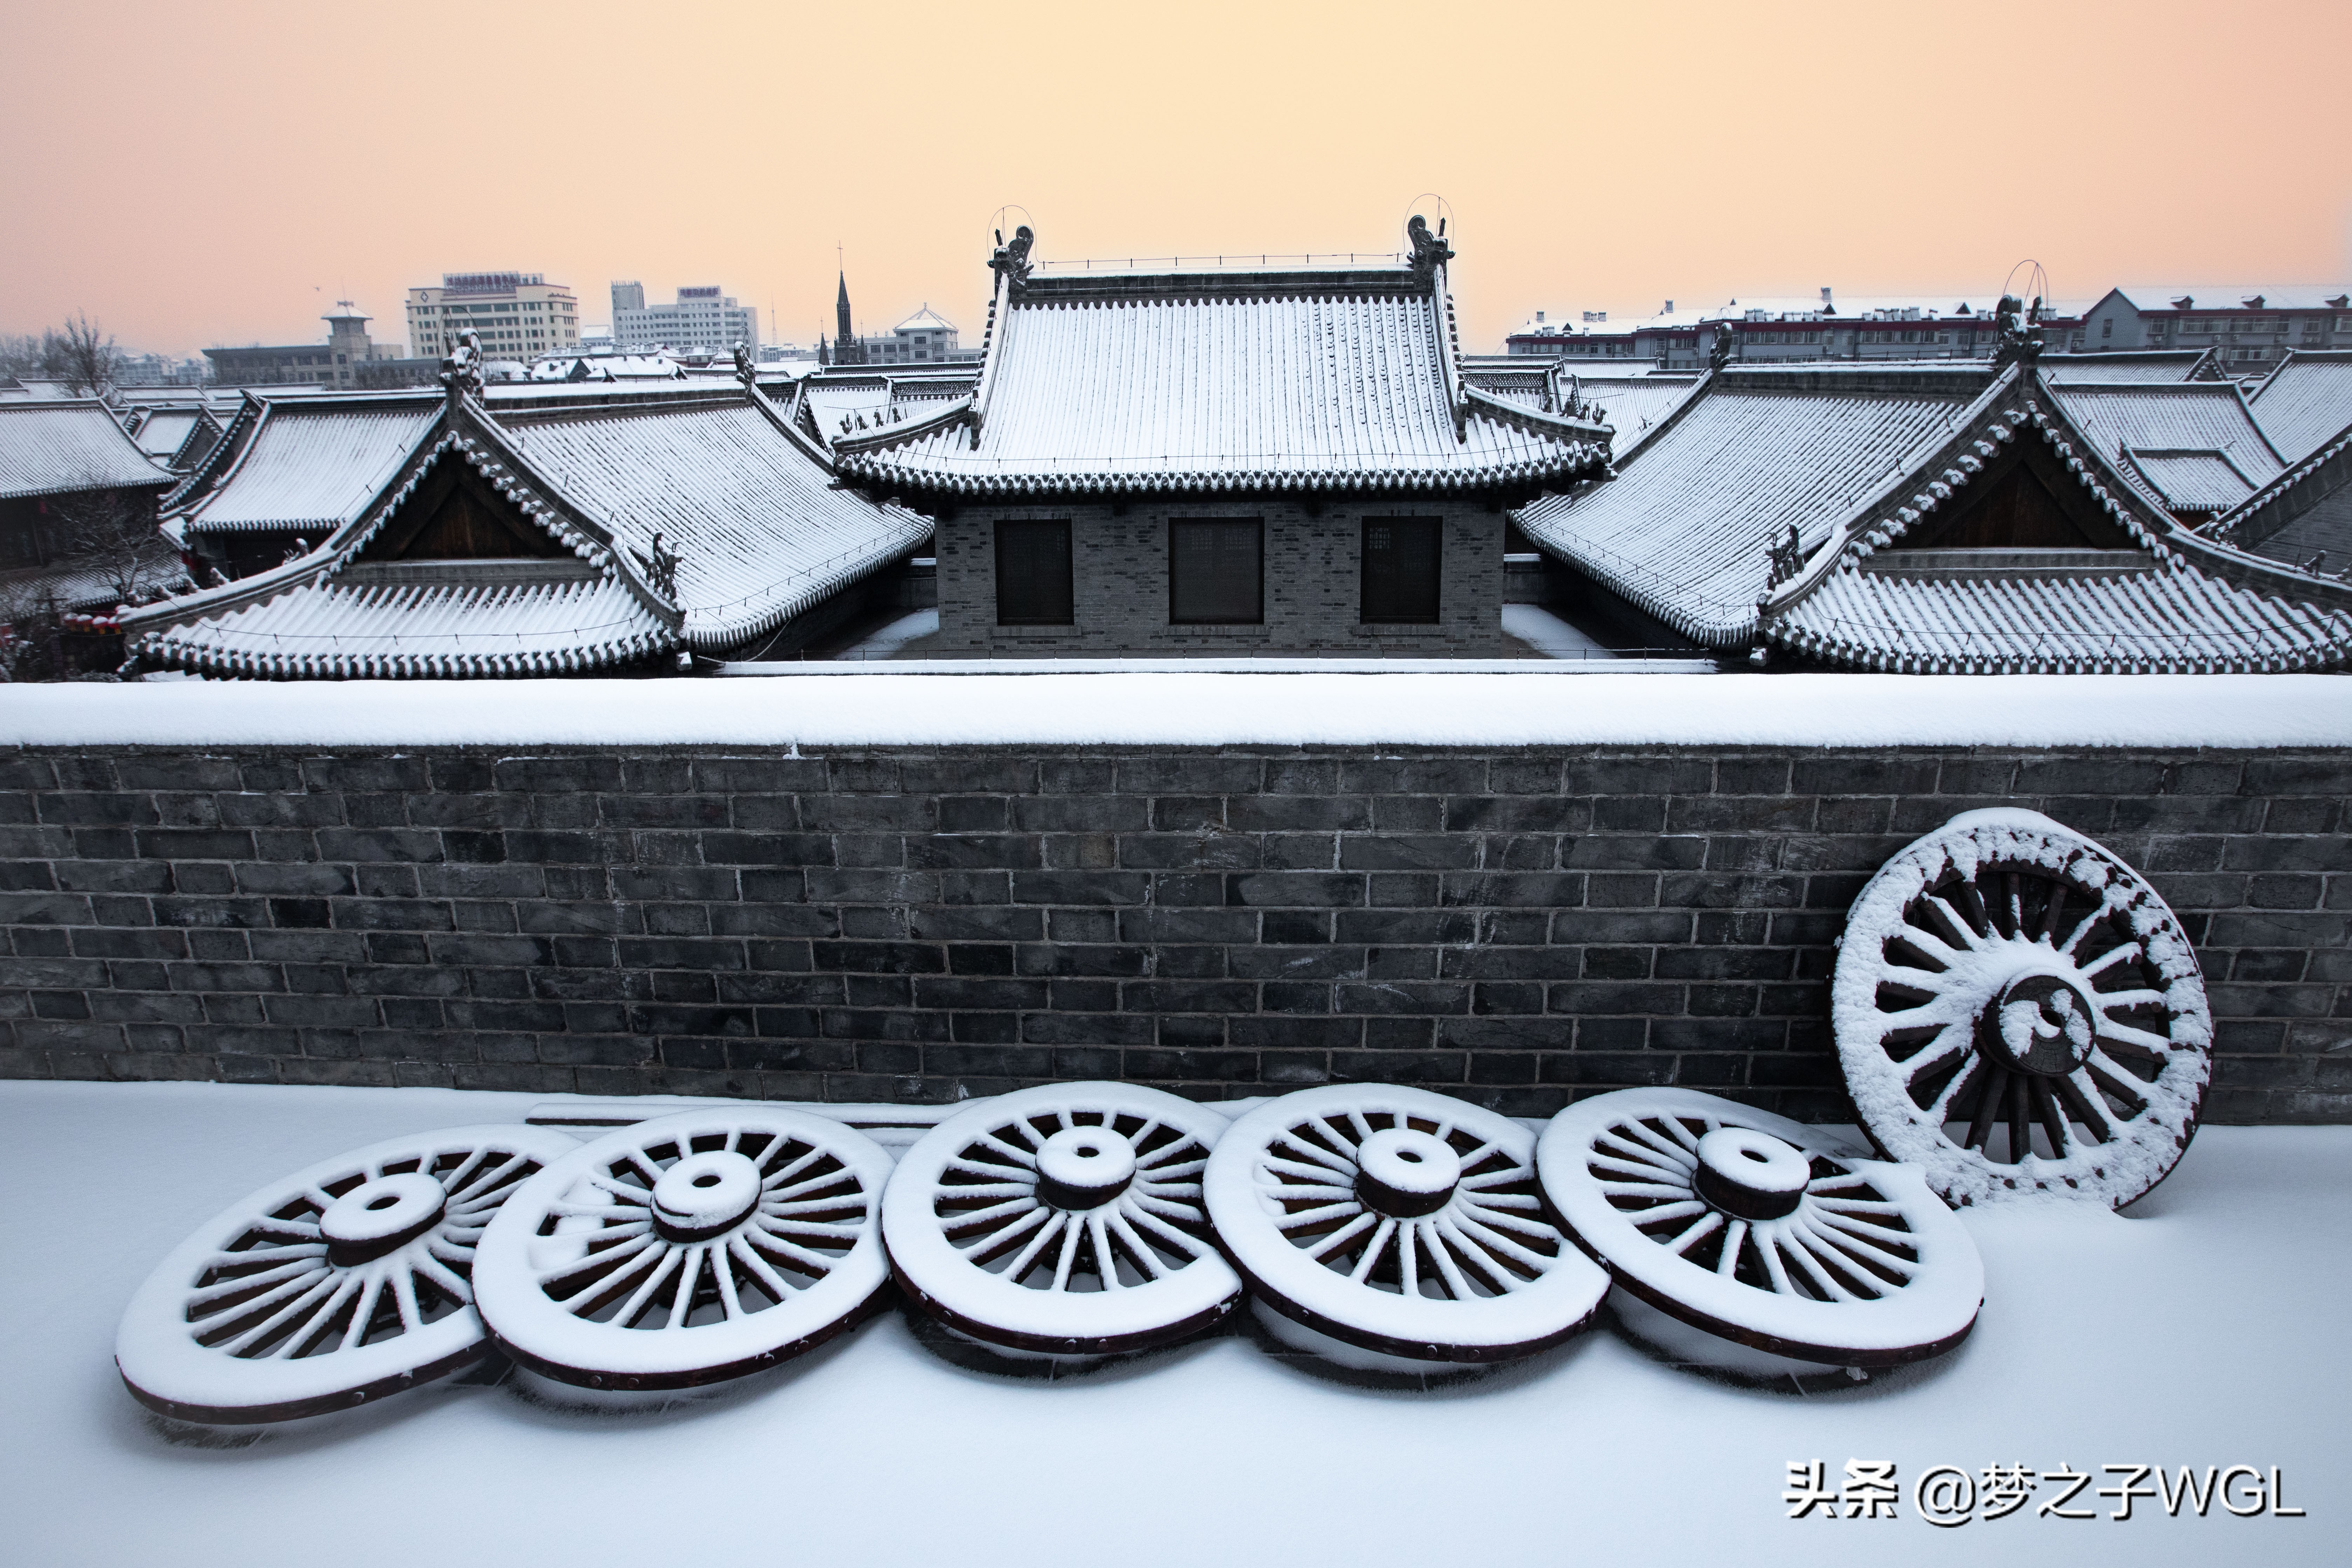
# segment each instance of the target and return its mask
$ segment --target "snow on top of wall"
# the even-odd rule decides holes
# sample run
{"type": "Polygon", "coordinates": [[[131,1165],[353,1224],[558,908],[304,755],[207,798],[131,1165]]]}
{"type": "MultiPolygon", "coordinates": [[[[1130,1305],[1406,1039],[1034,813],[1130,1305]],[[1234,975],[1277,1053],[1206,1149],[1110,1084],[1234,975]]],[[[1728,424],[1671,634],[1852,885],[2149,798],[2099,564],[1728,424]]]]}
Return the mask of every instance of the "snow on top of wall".
{"type": "Polygon", "coordinates": [[[2352,746],[2352,680],[2328,676],[1900,676],[1811,674],[1699,679],[1559,673],[1562,667],[1530,662],[1528,673],[1244,673],[932,674],[912,666],[818,679],[262,683],[191,682],[13,687],[0,701],[0,744],[317,746],[1169,744],[1626,745],[2352,746]]]}

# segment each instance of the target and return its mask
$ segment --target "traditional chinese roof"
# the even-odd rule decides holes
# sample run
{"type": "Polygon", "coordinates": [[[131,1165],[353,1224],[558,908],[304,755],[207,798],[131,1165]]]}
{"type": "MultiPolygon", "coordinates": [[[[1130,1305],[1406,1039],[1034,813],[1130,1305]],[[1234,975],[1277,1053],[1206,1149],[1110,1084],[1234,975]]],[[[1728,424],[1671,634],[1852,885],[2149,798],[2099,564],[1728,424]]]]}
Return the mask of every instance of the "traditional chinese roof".
{"type": "Polygon", "coordinates": [[[2242,389],[2234,382],[2121,384],[2076,384],[2062,381],[2049,389],[2090,445],[2120,467],[2127,478],[2176,515],[2204,520],[2239,505],[2279,475],[2284,465],[2253,420],[2242,389]]]}
{"type": "Polygon", "coordinates": [[[1622,458],[1661,426],[1699,384],[1700,373],[1636,370],[1598,363],[1589,365],[1528,356],[1490,357],[1466,363],[1465,377],[1474,387],[1538,412],[1558,412],[1576,401],[1586,406],[1584,417],[1611,427],[1612,460],[1622,458]]]}
{"type": "Polygon", "coordinates": [[[1434,243],[1420,265],[1318,267],[1201,271],[1029,271],[1024,239],[1019,258],[1001,268],[974,394],[930,417],[832,439],[845,475],[870,486],[962,494],[1054,494],[1170,490],[1462,489],[1553,482],[1598,464],[1605,453],[1598,426],[1541,413],[1465,383],[1444,266],[1434,243]]]}
{"type": "MultiPolygon", "coordinates": [[[[62,612],[105,615],[124,601],[121,574],[103,565],[77,562],[0,571],[0,619],[18,609],[51,605],[62,612]]],[[[140,544],[130,560],[131,599],[150,598],[186,585],[186,572],[177,552],[160,532],[152,542],[140,544]]]]}
{"type": "Polygon", "coordinates": [[[16,401],[0,404],[0,500],[64,494],[80,490],[167,487],[173,477],[142,452],[100,398],[16,401]]]}
{"type": "Polygon", "coordinates": [[[1972,673],[2286,670],[2337,668],[2352,654],[2352,592],[2213,544],[2190,533],[2074,415],[2072,400],[2026,369],[2011,368],[1950,437],[1906,464],[1896,483],[1852,515],[1760,605],[1760,638],[1812,660],[1852,668],[1903,672],[1972,673]],[[2039,503],[2043,519],[2032,544],[1997,537],[2039,503]]]}
{"type": "Polygon", "coordinates": [[[1515,518],[1532,540],[1696,642],[1712,646],[1744,646],[1749,640],[1769,569],[1767,551],[1795,529],[1806,550],[1817,548],[1859,508],[1893,485],[1906,462],[1936,447],[1988,395],[1989,366],[1961,364],[1732,366],[1710,374],[1622,459],[1613,477],[1591,480],[1520,509],[1515,518]]]}
{"type": "MultiPolygon", "coordinates": [[[[137,612],[125,622],[140,655],[203,672],[280,678],[571,673],[625,664],[681,647],[723,648],[761,634],[921,542],[930,526],[922,517],[832,488],[821,448],[790,430],[766,398],[743,388],[608,389],[598,398],[567,386],[530,395],[437,398],[402,451],[362,451],[375,486],[309,555],[252,577],[137,612]],[[516,530],[514,557],[415,558],[416,544],[460,481],[504,521],[467,523],[516,530]]],[[[247,482],[281,483],[274,469],[251,481],[243,463],[228,468],[214,507],[247,482]]],[[[356,395],[341,401],[360,416],[383,413],[356,395]]]]}
{"type": "Polygon", "coordinates": [[[2218,352],[2210,348],[2196,349],[2122,351],[2045,353],[2037,363],[2044,381],[2052,384],[2093,384],[2172,383],[2221,379],[2218,352]]]}
{"type": "Polygon", "coordinates": [[[295,532],[315,540],[357,519],[412,456],[443,416],[443,399],[436,392],[340,394],[288,400],[259,391],[250,393],[216,448],[165,501],[166,510],[183,518],[192,535],[257,531],[295,532]]]}
{"type": "Polygon", "coordinates": [[[2287,463],[2299,463],[2352,424],[2352,351],[2292,351],[2248,398],[2253,419],[2287,463]]]}
{"type": "Polygon", "coordinates": [[[2217,542],[2341,579],[2352,569],[2352,423],[2236,509],[2215,522],[2205,531],[2217,542]]]}
{"type": "Polygon", "coordinates": [[[871,430],[921,421],[967,405],[978,384],[978,366],[965,364],[952,367],[829,367],[811,372],[799,381],[792,416],[797,428],[828,447],[854,440],[871,430]]]}
{"type": "Polygon", "coordinates": [[[501,403],[495,416],[519,452],[572,504],[598,521],[628,550],[649,554],[657,531],[678,557],[675,599],[684,615],[681,636],[691,647],[724,647],[767,630],[918,544],[930,531],[926,518],[835,487],[818,452],[797,443],[769,400],[734,388],[696,398],[620,405],[501,403]]]}

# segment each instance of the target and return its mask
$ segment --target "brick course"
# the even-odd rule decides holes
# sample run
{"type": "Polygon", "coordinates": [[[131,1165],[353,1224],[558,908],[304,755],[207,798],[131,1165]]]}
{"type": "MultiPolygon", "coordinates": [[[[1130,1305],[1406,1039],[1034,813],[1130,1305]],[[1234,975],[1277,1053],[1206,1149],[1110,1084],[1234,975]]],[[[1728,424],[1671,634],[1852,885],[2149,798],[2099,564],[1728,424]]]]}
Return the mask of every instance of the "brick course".
{"type": "Polygon", "coordinates": [[[0,1075],[697,1093],[855,1100],[954,1099],[1052,1079],[1117,1076],[1210,1099],[1349,1079],[1420,1082],[1518,1114],[1547,1114],[1579,1094],[1639,1083],[1699,1085],[1809,1119],[1845,1119],[1826,1018],[1826,985],[1847,903],[1886,855],[1963,809],[2007,803],[2036,807],[2100,839],[2151,877],[2198,942],[2220,1030],[2212,1118],[2236,1122],[2352,1121],[2352,769],[2340,752],[1668,750],[1262,749],[843,750],[787,757],[710,750],[313,755],[278,751],[0,752],[0,1075]]]}

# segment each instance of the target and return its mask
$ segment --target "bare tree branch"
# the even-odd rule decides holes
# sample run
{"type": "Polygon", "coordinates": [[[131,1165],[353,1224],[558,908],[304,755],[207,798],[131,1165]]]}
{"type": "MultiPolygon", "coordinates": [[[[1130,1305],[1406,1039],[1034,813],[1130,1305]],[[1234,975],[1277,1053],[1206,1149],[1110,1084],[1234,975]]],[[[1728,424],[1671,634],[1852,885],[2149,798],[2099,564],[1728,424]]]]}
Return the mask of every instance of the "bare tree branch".
{"type": "Polygon", "coordinates": [[[44,332],[41,356],[43,372],[65,383],[68,390],[77,395],[103,395],[116,384],[123,356],[113,338],[79,311],[66,322],[63,331],[44,332]]]}

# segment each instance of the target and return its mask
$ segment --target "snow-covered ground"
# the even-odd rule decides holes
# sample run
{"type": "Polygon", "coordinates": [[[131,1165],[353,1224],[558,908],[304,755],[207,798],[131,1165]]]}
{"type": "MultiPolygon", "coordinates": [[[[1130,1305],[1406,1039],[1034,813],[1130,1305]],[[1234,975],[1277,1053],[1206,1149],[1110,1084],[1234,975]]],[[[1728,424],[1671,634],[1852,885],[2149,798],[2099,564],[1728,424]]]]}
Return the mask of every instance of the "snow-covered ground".
{"type": "Polygon", "coordinates": [[[899,654],[908,644],[939,632],[940,614],[936,608],[915,610],[886,625],[832,657],[837,660],[856,661],[888,659],[899,654]]]}
{"type": "Polygon", "coordinates": [[[890,1314],[749,1389],[695,1406],[625,1419],[552,1412],[504,1387],[444,1388],[237,1447],[169,1442],[119,1386],[108,1360],[118,1314],[139,1280],[192,1226],[247,1192],[329,1153],[404,1132],[522,1117],[541,1097],[406,1090],[0,1083],[1,1339],[8,1355],[0,1423],[0,1537],[6,1560],[33,1565],[694,1562],[743,1552],[810,1563],[908,1564],[1946,1563],[2342,1563],[2351,1493],[2352,1129],[2209,1129],[2132,1219],[2040,1207],[1964,1215],[1984,1253],[1989,1300],[1975,1336],[1944,1363],[1811,1398],[1732,1388],[1655,1363],[1607,1331],[1483,1379],[1415,1394],[1327,1380],[1230,1336],[1059,1382],[1000,1377],[940,1360],[890,1314]],[[2280,1468],[2291,1517],[2171,1517],[2144,1497],[2117,1522],[2108,1464],[2280,1468]],[[2010,1517],[1939,1530],[1916,1517],[1911,1485],[1931,1465],[2089,1472],[2082,1521],[2036,1515],[2064,1486],[2045,1482],[2010,1517]],[[1785,1518],[1790,1463],[1818,1459],[1834,1487],[1849,1459],[1893,1461],[1902,1495],[1894,1520],[1785,1518]]]}
{"type": "Polygon", "coordinates": [[[372,746],[605,744],[1328,744],[1535,745],[1633,744],[2329,746],[2352,745],[2352,680],[2331,675],[2099,676],[1937,676],[1792,674],[1726,679],[1666,679],[1581,662],[1526,659],[1439,669],[1376,663],[1348,670],[1305,659],[1217,672],[1163,661],[1092,661],[1074,669],[1044,660],[1012,668],[998,661],[777,662],[763,680],[261,681],[14,687],[0,698],[0,744],[372,746]]]}

